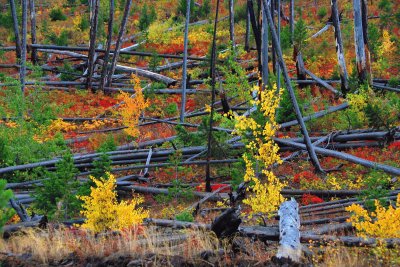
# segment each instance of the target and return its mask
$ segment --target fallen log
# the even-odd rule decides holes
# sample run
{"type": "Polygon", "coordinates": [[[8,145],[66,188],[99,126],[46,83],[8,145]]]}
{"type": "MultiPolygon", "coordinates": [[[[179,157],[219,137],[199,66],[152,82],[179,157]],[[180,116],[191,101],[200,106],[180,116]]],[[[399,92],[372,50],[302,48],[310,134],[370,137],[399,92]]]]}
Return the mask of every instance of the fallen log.
{"type": "Polygon", "coordinates": [[[300,262],[301,255],[302,249],[300,243],[300,219],[298,211],[298,204],[293,198],[289,201],[286,201],[281,204],[278,211],[279,219],[279,233],[280,245],[276,257],[279,259],[288,258],[295,262],[300,262]]]}
{"type": "MultiPolygon", "coordinates": [[[[326,156],[329,156],[341,159],[361,165],[365,167],[381,170],[390,174],[400,176],[400,169],[395,167],[390,166],[359,158],[350,154],[327,149],[318,147],[314,147],[316,153],[326,156]]],[[[303,149],[307,149],[305,145],[279,138],[274,138],[274,141],[280,144],[285,144],[285,145],[303,149]]]]}

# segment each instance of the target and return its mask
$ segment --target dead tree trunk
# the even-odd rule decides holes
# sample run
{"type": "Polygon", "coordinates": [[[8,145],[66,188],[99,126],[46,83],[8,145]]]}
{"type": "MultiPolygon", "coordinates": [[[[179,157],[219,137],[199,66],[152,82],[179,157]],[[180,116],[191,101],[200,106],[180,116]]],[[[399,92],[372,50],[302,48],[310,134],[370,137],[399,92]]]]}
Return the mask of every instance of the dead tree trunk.
{"type": "Polygon", "coordinates": [[[363,83],[367,81],[368,73],[366,63],[366,57],[364,44],[365,44],[363,31],[363,27],[360,0],[353,0],[354,20],[354,35],[355,43],[356,61],[359,83],[363,83]]]}
{"type": "Polygon", "coordinates": [[[89,88],[94,92],[96,91],[95,90],[92,86],[92,77],[94,70],[95,49],[98,21],[98,14],[100,1],[98,0],[94,0],[94,5],[91,10],[90,14],[91,16],[90,20],[91,24],[90,31],[90,42],[89,46],[88,63],[88,68],[86,85],[89,90],[89,88]]]}
{"type": "MultiPolygon", "coordinates": [[[[295,45],[294,50],[294,57],[296,64],[296,69],[297,79],[300,80],[306,80],[306,76],[304,63],[301,52],[300,53],[295,45]]],[[[303,84],[298,84],[299,88],[303,88],[307,85],[303,84]]]]}
{"type": "Polygon", "coordinates": [[[294,37],[294,0],[289,0],[290,2],[289,6],[290,10],[289,20],[289,24],[291,36],[291,42],[293,45],[294,37]]]}
{"type": "Polygon", "coordinates": [[[211,146],[213,127],[212,128],[213,122],[214,107],[215,97],[215,90],[216,76],[215,69],[217,48],[216,45],[216,34],[218,21],[219,5],[220,1],[217,0],[216,13],[215,15],[214,28],[212,46],[210,66],[210,73],[212,90],[211,109],[209,120],[208,138],[207,143],[207,153],[206,176],[206,192],[212,192],[211,185],[210,169],[211,151],[211,146]]]}
{"type": "Polygon", "coordinates": [[[361,0],[361,6],[362,26],[363,32],[364,48],[366,59],[366,68],[368,76],[367,77],[368,82],[371,86],[372,82],[372,76],[371,63],[369,46],[368,41],[368,7],[367,0],[361,0]]]}
{"type": "MultiPolygon", "coordinates": [[[[271,50],[272,56],[272,69],[274,74],[276,75],[277,72],[276,68],[277,64],[276,61],[276,51],[274,42],[272,42],[271,50]]],[[[270,2],[270,6],[269,6],[271,13],[272,20],[272,24],[269,26],[275,28],[275,2],[276,1],[272,0],[268,2],[270,2]]]]}
{"type": "Polygon", "coordinates": [[[290,201],[286,201],[281,204],[278,211],[279,219],[280,245],[278,249],[277,258],[279,259],[284,258],[288,258],[295,262],[300,262],[301,255],[300,232],[300,224],[299,207],[297,202],[296,202],[293,197],[290,201]]]}
{"type": "MultiPolygon", "coordinates": [[[[280,38],[281,26],[281,11],[280,13],[281,7],[281,0],[276,0],[278,14],[277,19],[277,34],[278,38],[279,46],[281,46],[280,38]]],[[[279,91],[281,86],[280,83],[281,79],[280,81],[281,74],[280,76],[280,68],[278,62],[276,67],[277,83],[277,90],[279,91]]]]}
{"type": "Polygon", "coordinates": [[[106,91],[104,89],[108,65],[110,54],[112,38],[113,27],[114,15],[114,0],[110,0],[110,4],[109,17],[108,25],[107,44],[106,51],[104,56],[102,70],[100,84],[100,90],[106,91]]]}
{"type": "MultiPolygon", "coordinates": [[[[262,64],[263,68],[262,73],[263,89],[265,89],[265,85],[266,87],[268,83],[268,70],[269,72],[268,63],[268,50],[269,46],[268,37],[268,22],[264,11],[262,9],[262,49],[261,47],[262,53],[262,64]]],[[[264,5],[264,3],[261,4],[264,5]]]]}
{"type": "Polygon", "coordinates": [[[340,20],[338,10],[337,0],[331,0],[331,2],[332,16],[331,16],[335,34],[336,46],[337,55],[339,68],[340,71],[341,87],[342,94],[345,96],[348,91],[348,75],[346,66],[343,46],[340,25],[340,20]]]}
{"type": "Polygon", "coordinates": [[[254,11],[253,2],[252,0],[249,0],[247,1],[248,5],[248,11],[250,16],[250,20],[254,35],[256,44],[258,59],[257,57],[258,65],[258,71],[261,75],[262,66],[261,61],[261,38],[260,34],[259,25],[258,25],[254,11]]]}
{"type": "Polygon", "coordinates": [[[229,11],[230,29],[230,40],[232,44],[233,50],[235,50],[235,42],[234,25],[234,0],[229,0],[229,11]]]}
{"type": "Polygon", "coordinates": [[[27,4],[27,0],[22,0],[22,21],[21,25],[22,27],[22,31],[21,58],[20,79],[22,93],[23,91],[24,93],[25,85],[26,65],[27,44],[27,10],[28,6],[27,4]]]}
{"type": "Polygon", "coordinates": [[[16,11],[16,8],[14,0],[10,0],[10,10],[13,21],[13,25],[15,38],[16,50],[16,55],[17,59],[21,59],[21,44],[19,32],[18,19],[16,11]]]}
{"type": "Polygon", "coordinates": [[[187,0],[186,9],[186,19],[185,23],[184,42],[184,47],[183,64],[183,68],[182,89],[181,105],[180,116],[180,123],[184,123],[184,117],[186,105],[186,98],[187,78],[187,70],[188,42],[188,31],[190,20],[190,4],[191,0],[187,0]]]}
{"type": "Polygon", "coordinates": [[[132,2],[132,0],[127,0],[126,3],[123,16],[121,23],[120,29],[113,57],[110,70],[109,69],[107,80],[107,86],[110,87],[112,82],[112,76],[114,73],[118,58],[120,50],[122,43],[122,41],[126,26],[128,17],[132,2]]]}
{"type": "Polygon", "coordinates": [[[304,137],[304,141],[306,145],[308,153],[310,157],[311,161],[317,172],[325,173],[322,168],[317,157],[313,146],[309,137],[307,129],[302,117],[293,88],[292,89],[290,78],[288,74],[285,62],[283,61],[283,57],[277,34],[274,26],[273,21],[270,10],[267,7],[266,0],[263,0],[264,6],[264,10],[266,13],[272,35],[272,42],[274,43],[276,51],[277,59],[283,74],[287,89],[290,95],[297,119],[298,120],[304,137]]]}
{"type": "MultiPolygon", "coordinates": [[[[35,4],[34,0],[30,0],[30,9],[31,27],[31,38],[32,44],[36,44],[37,39],[36,38],[36,19],[35,8],[35,4]]],[[[35,64],[38,62],[38,61],[36,48],[33,48],[32,46],[31,55],[31,59],[34,65],[35,64]]]]}

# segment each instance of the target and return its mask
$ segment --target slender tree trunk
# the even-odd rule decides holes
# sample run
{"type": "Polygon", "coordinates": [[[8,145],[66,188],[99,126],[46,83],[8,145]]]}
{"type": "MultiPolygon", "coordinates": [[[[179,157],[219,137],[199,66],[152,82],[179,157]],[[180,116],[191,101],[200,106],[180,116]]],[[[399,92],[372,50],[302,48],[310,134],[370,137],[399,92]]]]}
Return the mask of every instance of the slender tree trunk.
{"type": "MultiPolygon", "coordinates": [[[[281,0],[276,0],[277,2],[277,8],[278,14],[277,19],[277,32],[278,36],[279,46],[281,46],[280,38],[281,26],[281,11],[280,13],[281,7],[281,0]]],[[[279,91],[281,86],[280,84],[281,80],[280,69],[278,62],[276,67],[277,75],[277,90],[279,91]]]]}
{"type": "Polygon", "coordinates": [[[289,0],[289,10],[290,8],[289,15],[289,24],[291,36],[291,42],[293,45],[294,37],[294,0],[289,0]]]}
{"type": "Polygon", "coordinates": [[[114,0],[110,0],[110,6],[109,15],[108,28],[107,41],[107,45],[103,63],[101,77],[100,86],[100,90],[106,91],[104,89],[104,88],[106,77],[109,60],[111,47],[113,29],[114,13],[114,0]]]}
{"type": "MultiPolygon", "coordinates": [[[[29,0],[30,5],[30,9],[31,27],[31,36],[32,44],[36,44],[36,19],[35,8],[35,4],[34,0],[29,0]]],[[[33,64],[36,64],[38,61],[36,48],[32,47],[31,56],[31,57],[33,64]]]]}
{"type": "Polygon", "coordinates": [[[21,84],[21,88],[22,92],[24,92],[25,86],[26,64],[27,44],[27,10],[28,6],[27,1],[29,0],[22,0],[22,21],[21,25],[22,27],[22,31],[21,58],[20,79],[21,84]]]}
{"type": "Polygon", "coordinates": [[[321,166],[315,152],[314,148],[312,144],[305,124],[294,92],[293,87],[292,89],[290,78],[287,71],[285,62],[283,61],[283,57],[278,38],[275,28],[273,25],[273,21],[270,10],[267,8],[266,0],[263,0],[264,6],[264,10],[266,13],[272,35],[272,41],[274,44],[276,49],[277,59],[283,74],[287,89],[291,98],[293,106],[303,134],[306,147],[312,163],[317,172],[325,173],[321,166]]]}
{"type": "Polygon", "coordinates": [[[98,15],[100,0],[94,0],[94,5],[92,9],[91,10],[91,17],[90,22],[91,20],[90,35],[90,42],[89,46],[88,63],[87,84],[87,88],[92,90],[92,92],[96,92],[94,86],[92,89],[92,78],[94,70],[94,66],[95,50],[96,40],[98,21],[98,15]]]}
{"type": "Polygon", "coordinates": [[[361,6],[362,24],[364,44],[364,48],[366,59],[366,66],[368,83],[371,85],[372,83],[372,78],[371,61],[369,45],[368,34],[368,5],[367,0],[361,0],[361,6]]]}
{"type": "MultiPolygon", "coordinates": [[[[297,47],[294,48],[296,56],[295,57],[296,65],[296,69],[297,79],[300,80],[306,80],[306,76],[304,63],[301,52],[299,52],[297,51],[297,47]]],[[[299,88],[303,88],[307,85],[303,84],[299,84],[299,88]]]]}
{"type": "Polygon", "coordinates": [[[247,1],[248,5],[248,9],[250,17],[251,24],[252,26],[253,32],[255,39],[257,49],[258,63],[258,71],[261,77],[262,73],[262,65],[261,60],[262,62],[261,55],[261,38],[260,33],[259,26],[256,19],[254,11],[253,2],[252,0],[249,0],[247,1]]]}
{"type": "Polygon", "coordinates": [[[346,66],[343,46],[340,26],[340,22],[338,10],[337,0],[331,0],[332,18],[332,20],[334,28],[336,44],[336,49],[339,67],[340,72],[341,86],[341,90],[343,95],[345,96],[348,91],[348,75],[346,66]]]}
{"type": "MultiPolygon", "coordinates": [[[[268,83],[268,70],[269,72],[268,63],[268,50],[269,46],[268,37],[268,23],[264,10],[262,10],[262,60],[262,67],[263,65],[262,74],[263,88],[264,90],[268,83]]],[[[264,5],[264,3],[261,4],[264,5]]]]}
{"type": "Polygon", "coordinates": [[[109,70],[107,82],[107,86],[110,87],[112,82],[112,76],[114,73],[117,62],[119,55],[120,50],[122,43],[122,41],[126,26],[128,17],[132,3],[132,0],[127,0],[126,3],[122,20],[118,37],[115,49],[115,54],[114,52],[113,57],[110,70],[109,70]]]}
{"type": "Polygon", "coordinates": [[[360,83],[364,83],[367,79],[368,74],[366,64],[366,59],[364,43],[365,44],[364,38],[363,29],[360,0],[353,0],[354,18],[354,36],[355,42],[356,62],[359,81],[360,83]]]}
{"type": "Polygon", "coordinates": [[[17,59],[21,59],[21,44],[19,32],[18,19],[16,11],[16,8],[14,0],[10,0],[10,5],[11,13],[13,21],[14,34],[15,38],[16,50],[16,55],[17,59]]]}
{"type": "Polygon", "coordinates": [[[187,0],[186,8],[186,19],[185,23],[184,42],[183,69],[182,88],[181,106],[180,115],[180,123],[184,123],[184,119],[186,104],[186,98],[187,78],[187,70],[188,42],[188,34],[190,19],[190,4],[191,0],[187,0]]]}
{"type": "MultiPolygon", "coordinates": [[[[273,73],[275,74],[277,73],[276,66],[277,66],[276,59],[276,51],[274,42],[272,42],[271,50],[272,56],[272,63],[273,73]]],[[[275,23],[274,19],[275,15],[275,2],[276,1],[272,0],[270,2],[270,8],[272,19],[272,25],[268,25],[271,27],[274,27],[275,29],[275,23]]]]}
{"type": "Polygon", "coordinates": [[[246,25],[245,42],[245,49],[248,53],[250,50],[250,21],[250,17],[248,3],[247,4],[247,10],[246,21],[246,25]]]}
{"type": "Polygon", "coordinates": [[[232,44],[233,49],[235,50],[235,41],[234,24],[234,0],[229,0],[229,11],[230,29],[230,40],[232,44]]]}
{"type": "Polygon", "coordinates": [[[206,192],[212,192],[211,185],[210,169],[211,151],[211,147],[213,127],[212,128],[213,122],[214,107],[215,97],[215,90],[216,76],[215,69],[217,48],[216,45],[216,35],[218,20],[219,6],[220,2],[221,1],[217,0],[216,12],[215,16],[212,48],[210,66],[210,72],[212,89],[211,112],[210,111],[209,124],[208,138],[207,147],[207,153],[206,176],[206,192]]]}

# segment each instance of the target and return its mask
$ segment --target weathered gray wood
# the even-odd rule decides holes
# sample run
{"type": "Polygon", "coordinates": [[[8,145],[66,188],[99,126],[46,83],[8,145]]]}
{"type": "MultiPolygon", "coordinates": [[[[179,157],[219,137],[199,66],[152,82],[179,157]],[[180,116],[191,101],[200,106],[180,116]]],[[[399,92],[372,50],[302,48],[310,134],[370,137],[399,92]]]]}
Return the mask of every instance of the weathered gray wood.
{"type": "Polygon", "coordinates": [[[286,65],[283,59],[281,48],[279,44],[279,40],[274,27],[273,21],[270,10],[267,8],[267,4],[266,0],[263,0],[264,4],[263,6],[267,16],[272,35],[272,40],[275,46],[277,58],[283,74],[287,89],[289,93],[296,115],[298,121],[301,127],[301,130],[303,134],[306,147],[310,157],[312,163],[316,171],[323,173],[324,171],[321,166],[315,152],[314,148],[311,143],[306,126],[303,119],[294,91],[291,85],[290,78],[287,71],[286,65]]]}
{"type": "Polygon", "coordinates": [[[99,89],[104,91],[104,86],[106,82],[106,77],[110,54],[112,39],[113,28],[114,16],[114,10],[115,6],[114,4],[114,0],[110,0],[110,4],[109,17],[108,26],[107,41],[106,50],[104,55],[102,69],[100,81],[100,87],[99,89]]]}
{"type": "Polygon", "coordinates": [[[289,258],[295,262],[300,262],[301,254],[302,250],[300,242],[300,218],[298,210],[299,207],[297,202],[296,202],[293,197],[290,201],[286,201],[281,204],[278,211],[279,219],[280,245],[277,254],[277,258],[289,258]]]}
{"type": "Polygon", "coordinates": [[[188,34],[190,18],[190,4],[191,0],[187,0],[186,7],[185,32],[184,30],[184,50],[183,61],[183,65],[182,76],[183,74],[182,83],[182,90],[181,101],[180,118],[180,122],[183,123],[185,118],[184,116],[186,108],[186,97],[187,77],[187,66],[188,46],[188,34]]]}
{"type": "MultiPolygon", "coordinates": [[[[268,23],[265,12],[262,9],[262,48],[261,46],[262,52],[262,67],[263,65],[262,73],[263,89],[265,89],[265,88],[268,83],[268,74],[269,70],[268,61],[268,50],[269,46],[268,35],[268,23]]],[[[264,3],[261,4],[264,5],[264,3]]]]}
{"type": "Polygon", "coordinates": [[[368,76],[365,49],[364,44],[365,44],[363,31],[363,27],[361,9],[361,5],[360,0],[353,0],[354,20],[354,38],[356,57],[356,64],[357,68],[358,76],[360,83],[367,81],[368,76]]]}
{"type": "MultiPolygon", "coordinates": [[[[315,152],[325,156],[329,156],[341,159],[361,165],[369,168],[378,169],[393,175],[400,175],[400,169],[398,168],[366,160],[360,158],[347,153],[341,152],[336,151],[318,147],[314,147],[315,152]]],[[[278,143],[303,149],[306,149],[306,145],[293,142],[278,138],[274,138],[274,141],[278,143]]]]}
{"type": "Polygon", "coordinates": [[[318,82],[318,84],[319,84],[332,92],[336,95],[340,96],[342,93],[338,91],[332,86],[318,77],[310,71],[306,69],[304,69],[304,72],[308,74],[311,78],[318,82]]]}
{"type": "Polygon", "coordinates": [[[234,0],[229,0],[229,14],[230,36],[230,40],[233,48],[235,51],[235,41],[234,24],[234,0]]]}
{"type": "Polygon", "coordinates": [[[22,31],[21,44],[21,60],[20,77],[21,89],[23,93],[25,89],[26,64],[27,48],[26,43],[27,45],[27,8],[28,10],[27,0],[22,0],[21,5],[22,3],[22,12],[21,27],[22,31]]]}
{"type": "Polygon", "coordinates": [[[16,11],[15,1],[13,0],[9,0],[10,4],[10,10],[13,21],[13,26],[15,39],[16,49],[16,55],[17,59],[21,59],[21,44],[19,30],[18,19],[16,11]]]}
{"type": "Polygon", "coordinates": [[[100,0],[94,0],[93,2],[93,6],[90,10],[90,25],[91,23],[90,30],[89,50],[88,57],[88,65],[87,76],[86,85],[87,89],[91,89],[93,93],[95,90],[92,86],[92,77],[94,70],[95,52],[96,40],[98,21],[98,14],[99,10],[100,0]]]}
{"type": "Polygon", "coordinates": [[[289,4],[290,13],[289,18],[289,24],[291,36],[291,42],[293,45],[294,33],[294,0],[289,0],[290,3],[289,4]]]}
{"type": "MultiPolygon", "coordinates": [[[[330,107],[326,110],[319,111],[313,114],[303,117],[304,122],[313,119],[319,118],[334,112],[339,111],[345,109],[349,107],[349,105],[346,101],[345,103],[338,105],[339,106],[330,107]]],[[[298,124],[298,121],[296,120],[292,120],[294,121],[287,122],[280,124],[280,128],[284,128],[293,126],[298,124]]]]}
{"type": "Polygon", "coordinates": [[[115,70],[123,72],[133,73],[139,76],[140,76],[151,79],[151,80],[156,81],[162,82],[166,84],[168,86],[176,84],[176,80],[163,75],[146,70],[141,69],[122,65],[120,65],[119,64],[114,67],[114,71],[115,70]]]}
{"type": "Polygon", "coordinates": [[[328,30],[332,25],[331,22],[328,22],[326,25],[317,32],[310,37],[311,38],[313,39],[317,37],[328,30]]]}
{"type": "Polygon", "coordinates": [[[211,104],[210,102],[211,109],[209,117],[209,127],[207,137],[207,159],[206,170],[205,181],[206,185],[205,188],[207,192],[212,192],[211,185],[210,169],[211,153],[211,146],[213,127],[214,106],[215,98],[216,74],[215,65],[216,67],[216,57],[217,53],[216,38],[217,27],[218,23],[219,7],[220,2],[221,1],[217,0],[217,3],[214,23],[214,27],[212,45],[211,57],[210,66],[210,72],[212,92],[211,93],[211,104]]]}
{"type": "Polygon", "coordinates": [[[371,61],[369,45],[368,36],[368,5],[367,0],[361,0],[361,6],[362,24],[364,47],[366,63],[366,69],[368,76],[367,75],[367,80],[369,84],[372,84],[372,76],[371,61]]]}
{"type": "Polygon", "coordinates": [[[122,44],[122,39],[124,35],[127,22],[132,2],[132,0],[127,0],[125,5],[124,12],[121,23],[120,29],[115,48],[115,52],[114,52],[111,64],[110,70],[109,70],[106,84],[110,87],[112,82],[112,77],[116,68],[117,62],[122,44]]]}
{"type": "Polygon", "coordinates": [[[347,95],[346,94],[348,90],[348,74],[346,66],[344,52],[341,32],[340,23],[340,18],[338,10],[337,0],[331,0],[332,20],[332,21],[334,28],[336,45],[336,49],[338,61],[340,75],[341,83],[341,90],[343,95],[347,95]]]}
{"type": "MultiPolygon", "coordinates": [[[[31,42],[32,44],[36,44],[36,21],[35,4],[34,0],[29,0],[30,8],[31,29],[31,42]]],[[[31,53],[31,59],[34,65],[35,64],[39,61],[38,60],[36,48],[32,48],[31,53]]]]}

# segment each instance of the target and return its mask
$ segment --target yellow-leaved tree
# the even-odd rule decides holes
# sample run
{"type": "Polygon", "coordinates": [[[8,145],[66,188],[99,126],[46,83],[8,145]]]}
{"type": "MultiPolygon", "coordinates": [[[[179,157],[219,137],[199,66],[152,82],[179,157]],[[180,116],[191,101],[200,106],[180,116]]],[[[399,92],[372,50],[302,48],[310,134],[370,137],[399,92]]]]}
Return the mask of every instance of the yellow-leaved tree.
{"type": "Polygon", "coordinates": [[[278,209],[279,205],[285,200],[280,193],[285,184],[278,179],[270,168],[275,163],[282,163],[278,152],[280,147],[272,140],[278,128],[276,120],[276,110],[279,104],[281,93],[277,93],[275,84],[272,89],[265,90],[260,92],[257,85],[253,90],[257,90],[260,94],[260,100],[254,100],[253,104],[257,106],[257,111],[250,117],[235,115],[235,125],[234,134],[241,136],[247,151],[242,155],[246,166],[246,171],[244,177],[244,181],[249,183],[248,191],[254,192],[246,199],[243,202],[251,207],[252,211],[250,215],[257,213],[267,214],[268,216],[278,209]],[[255,167],[261,169],[262,177],[257,177],[255,167]]]}
{"type": "Polygon", "coordinates": [[[137,126],[138,124],[140,115],[149,105],[148,101],[146,101],[143,95],[141,86],[140,85],[140,79],[132,73],[131,77],[131,81],[134,85],[135,95],[131,97],[128,93],[120,91],[120,100],[122,100],[122,104],[120,106],[118,114],[122,117],[122,123],[128,127],[123,130],[129,135],[135,137],[139,136],[139,130],[137,126]]]}
{"type": "Polygon", "coordinates": [[[91,177],[89,178],[95,183],[96,187],[91,187],[91,192],[89,196],[78,196],[83,202],[81,214],[85,216],[87,221],[81,226],[96,233],[109,230],[121,230],[142,223],[143,220],[149,216],[149,211],[145,210],[141,207],[137,207],[144,201],[142,197],[135,197],[129,202],[125,201],[117,202],[117,195],[115,191],[116,183],[115,177],[111,174],[107,173],[108,179],[104,178],[98,179],[91,177]]]}
{"type": "Polygon", "coordinates": [[[356,229],[358,235],[362,237],[396,238],[400,238],[400,194],[398,194],[396,204],[396,208],[390,205],[386,208],[382,206],[378,200],[375,200],[375,211],[371,212],[365,209],[361,205],[353,204],[345,209],[353,214],[351,216],[348,220],[356,229]]]}

